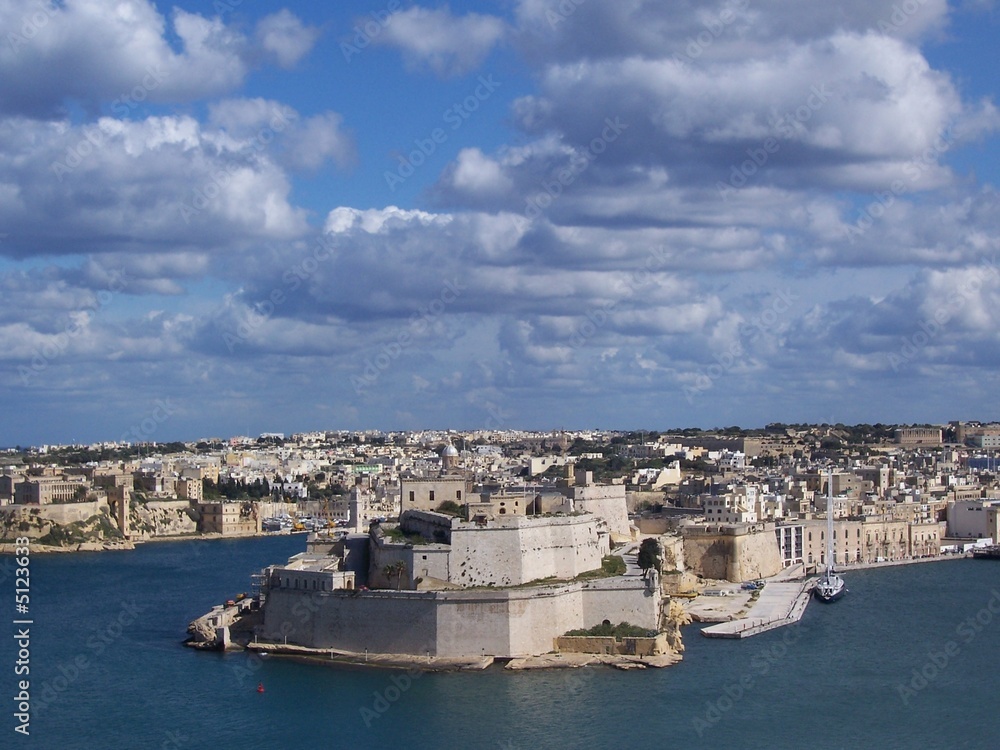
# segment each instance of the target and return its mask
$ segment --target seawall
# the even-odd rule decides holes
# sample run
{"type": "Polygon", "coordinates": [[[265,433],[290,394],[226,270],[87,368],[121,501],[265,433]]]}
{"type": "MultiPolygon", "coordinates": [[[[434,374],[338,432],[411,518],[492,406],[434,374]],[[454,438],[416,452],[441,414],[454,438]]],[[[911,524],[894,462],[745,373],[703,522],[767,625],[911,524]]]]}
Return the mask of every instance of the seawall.
{"type": "Polygon", "coordinates": [[[265,641],[361,653],[409,654],[451,658],[492,656],[504,658],[527,656],[553,651],[555,638],[572,629],[591,627],[607,619],[614,623],[627,622],[651,629],[659,628],[659,595],[648,590],[643,579],[622,577],[556,585],[500,590],[483,589],[429,592],[400,591],[310,592],[287,589],[269,589],[264,607],[265,615],[260,637],[265,641]]]}

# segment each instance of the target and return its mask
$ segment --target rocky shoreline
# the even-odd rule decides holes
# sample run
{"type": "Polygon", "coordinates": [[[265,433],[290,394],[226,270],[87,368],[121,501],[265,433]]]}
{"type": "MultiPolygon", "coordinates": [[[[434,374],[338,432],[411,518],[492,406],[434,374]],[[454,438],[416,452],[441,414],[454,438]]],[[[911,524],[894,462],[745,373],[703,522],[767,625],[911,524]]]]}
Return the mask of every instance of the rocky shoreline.
{"type": "MultiPolygon", "coordinates": [[[[136,543],[129,540],[109,540],[104,542],[99,541],[81,542],[63,546],[59,546],[39,544],[33,541],[29,542],[31,554],[59,554],[79,552],[120,551],[135,549],[136,543]]],[[[0,542],[0,554],[15,554],[16,543],[12,542],[0,542]]]]}
{"type": "Polygon", "coordinates": [[[306,663],[332,666],[343,665],[373,668],[414,670],[426,672],[481,671],[502,662],[505,670],[522,671],[545,669],[569,669],[596,666],[606,666],[624,670],[669,667],[681,661],[682,655],[675,653],[645,657],[599,654],[553,653],[499,660],[492,656],[474,657],[433,657],[402,654],[369,654],[341,651],[334,649],[315,649],[301,646],[258,642],[247,643],[245,649],[265,656],[287,658],[306,663]]]}
{"type": "MultiPolygon", "coordinates": [[[[214,532],[191,534],[154,536],[132,539],[112,539],[101,541],[88,541],[59,546],[40,544],[32,539],[29,542],[32,554],[57,554],[79,552],[88,552],[134,550],[141,544],[165,542],[198,541],[209,541],[223,539],[241,539],[268,536],[268,533],[233,535],[225,535],[214,532]]],[[[11,541],[0,541],[0,554],[14,554],[15,543],[11,541]]]]}

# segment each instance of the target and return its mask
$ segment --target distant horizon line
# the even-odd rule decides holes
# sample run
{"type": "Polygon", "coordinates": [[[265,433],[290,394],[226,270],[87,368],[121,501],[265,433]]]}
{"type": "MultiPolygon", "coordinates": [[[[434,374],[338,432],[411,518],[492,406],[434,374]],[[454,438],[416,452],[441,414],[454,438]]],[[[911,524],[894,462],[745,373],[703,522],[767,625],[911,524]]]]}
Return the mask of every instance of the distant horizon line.
{"type": "Polygon", "coordinates": [[[925,427],[945,429],[956,424],[979,425],[997,424],[997,422],[971,419],[942,422],[873,422],[846,423],[812,422],[770,422],[760,427],[744,427],[737,425],[706,428],[694,426],[659,429],[588,427],[584,428],[527,428],[511,427],[485,428],[481,427],[467,428],[421,428],[387,429],[380,428],[348,429],[341,428],[298,430],[293,432],[283,432],[272,430],[262,431],[255,436],[248,434],[232,434],[227,437],[215,436],[192,439],[172,439],[140,441],[128,441],[108,439],[99,440],[43,443],[23,445],[19,443],[12,445],[0,446],[0,451],[29,450],[43,448],[83,447],[104,444],[129,446],[148,445],[164,445],[172,443],[196,444],[200,442],[217,441],[225,442],[237,438],[259,439],[263,437],[281,435],[284,441],[293,436],[314,433],[340,433],[350,435],[364,435],[368,434],[387,435],[427,432],[461,433],[508,433],[515,432],[540,434],[594,432],[625,434],[643,433],[670,434],[694,430],[707,433],[748,432],[764,431],[770,427],[780,425],[790,428],[805,428],[830,427],[854,428],[861,426],[890,428],[925,427]]]}

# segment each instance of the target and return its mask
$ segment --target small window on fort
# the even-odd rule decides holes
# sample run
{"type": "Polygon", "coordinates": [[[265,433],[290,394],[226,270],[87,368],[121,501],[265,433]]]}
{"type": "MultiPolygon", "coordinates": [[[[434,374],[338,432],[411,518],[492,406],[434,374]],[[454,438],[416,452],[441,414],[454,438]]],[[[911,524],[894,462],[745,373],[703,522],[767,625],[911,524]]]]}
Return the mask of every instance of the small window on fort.
{"type": "Polygon", "coordinates": [[[409,502],[412,503],[415,501],[415,495],[414,491],[410,491],[409,494],[409,502]]]}
{"type": "Polygon", "coordinates": [[[433,503],[435,499],[435,491],[430,489],[429,494],[429,500],[432,504],[433,503]]]}
{"type": "Polygon", "coordinates": [[[456,493],[456,500],[461,501],[461,497],[462,493],[461,490],[457,490],[456,493]]]}

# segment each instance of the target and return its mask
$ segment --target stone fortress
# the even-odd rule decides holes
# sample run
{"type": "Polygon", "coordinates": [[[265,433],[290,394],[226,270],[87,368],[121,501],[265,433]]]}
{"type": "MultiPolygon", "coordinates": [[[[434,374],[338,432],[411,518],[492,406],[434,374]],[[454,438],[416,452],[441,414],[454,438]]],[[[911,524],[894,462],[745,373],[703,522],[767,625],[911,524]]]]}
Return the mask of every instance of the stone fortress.
{"type": "MultiPolygon", "coordinates": [[[[625,622],[655,633],[665,629],[658,573],[606,576],[600,572],[613,540],[631,540],[623,486],[597,486],[585,471],[567,477],[558,496],[472,493],[470,483],[457,470],[454,453],[444,450],[441,477],[400,480],[401,511],[398,524],[373,523],[366,535],[313,536],[306,552],[264,570],[263,620],[256,632],[257,640],[359,654],[399,654],[431,657],[514,658],[552,652],[557,639],[572,630],[625,622]]],[[[352,504],[352,527],[363,501],[358,496],[352,504]]]]}

